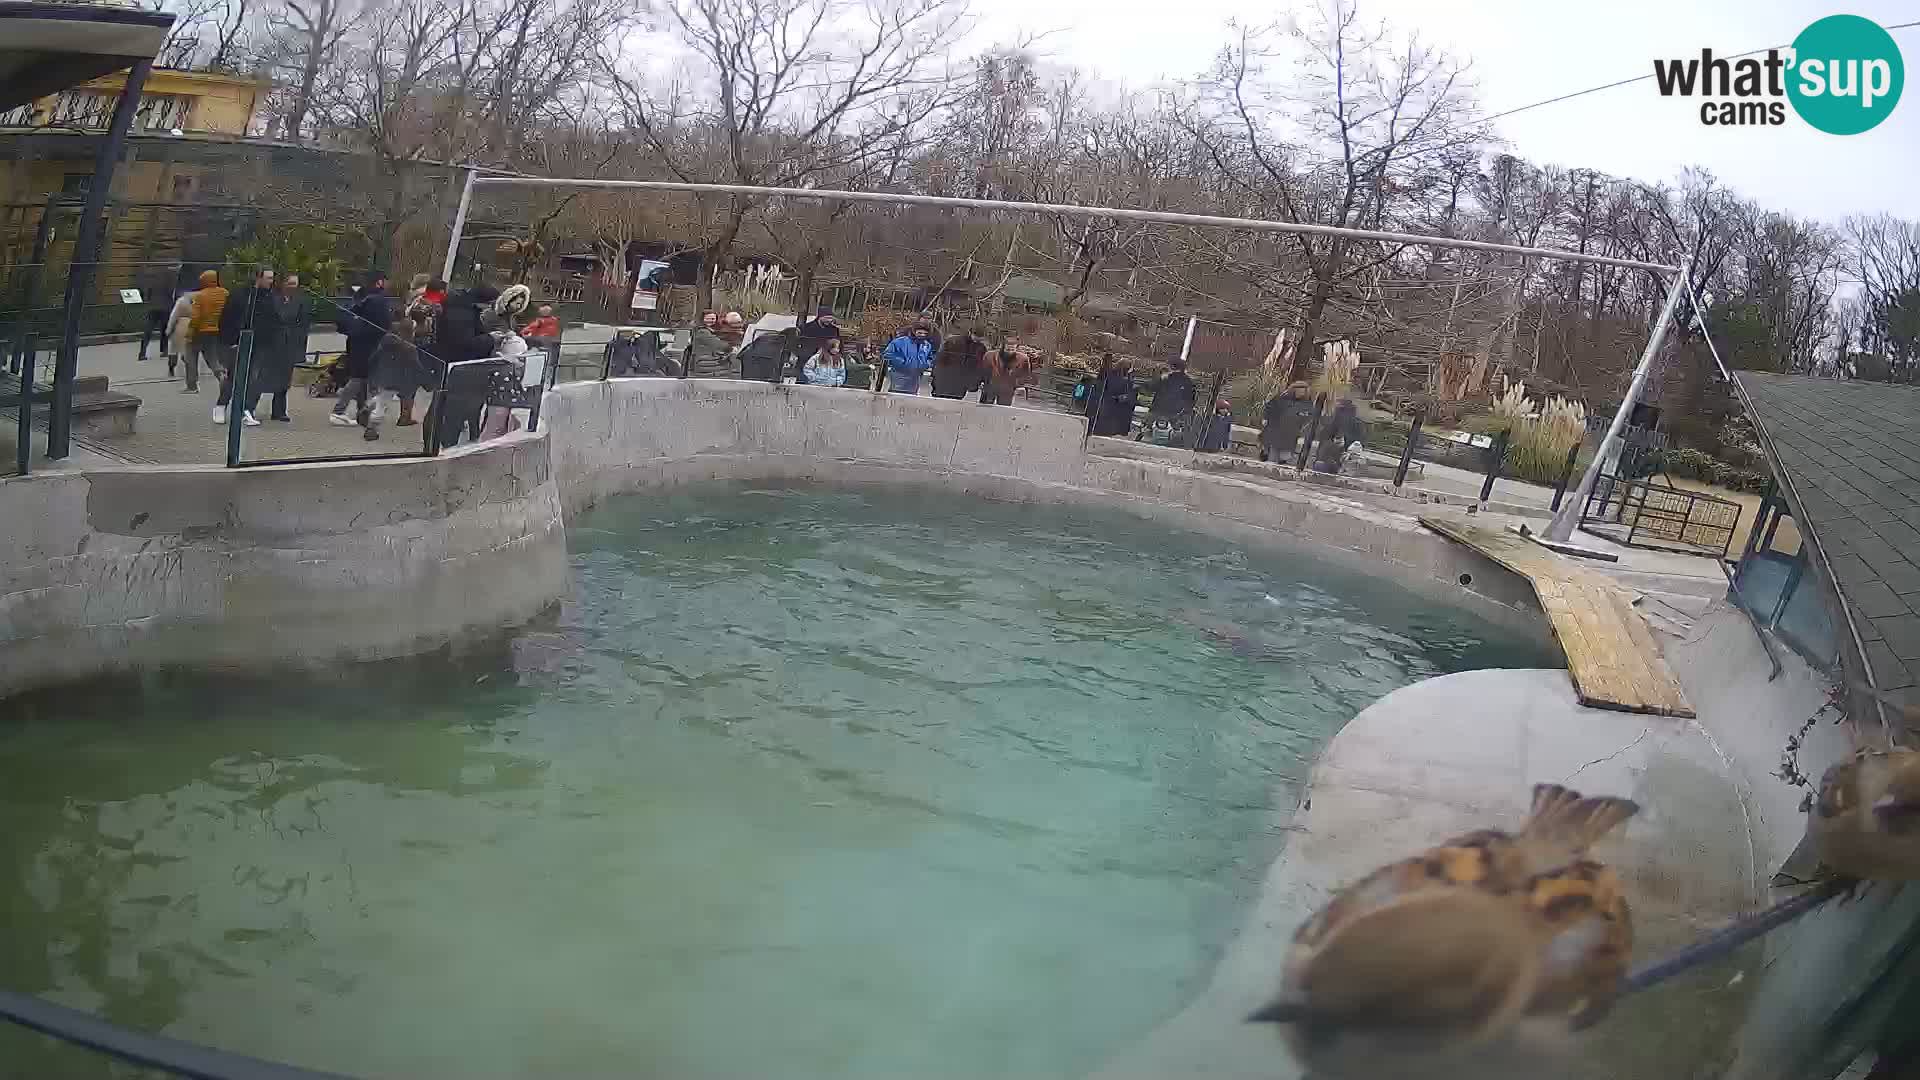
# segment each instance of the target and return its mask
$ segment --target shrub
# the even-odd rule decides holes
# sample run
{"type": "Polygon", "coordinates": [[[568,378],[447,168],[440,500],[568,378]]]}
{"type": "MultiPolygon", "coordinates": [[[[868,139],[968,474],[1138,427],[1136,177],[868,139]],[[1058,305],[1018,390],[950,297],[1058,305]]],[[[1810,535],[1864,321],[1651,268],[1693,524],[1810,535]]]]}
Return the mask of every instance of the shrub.
{"type": "Polygon", "coordinates": [[[1234,415],[1257,425],[1263,416],[1266,403],[1284,391],[1289,384],[1289,370],[1282,365],[1275,365],[1271,368],[1263,367],[1240,373],[1228,379],[1222,391],[1232,406],[1234,415]]]}
{"type": "Polygon", "coordinates": [[[1660,457],[1660,471],[1673,478],[1688,479],[1711,484],[1736,492],[1759,493],[1765,490],[1771,478],[1769,473],[1727,463],[1699,450],[1688,448],[1666,450],[1660,457]]]}
{"type": "Polygon", "coordinates": [[[1496,429],[1504,428],[1510,434],[1505,470],[1516,478],[1549,485],[1557,482],[1566,462],[1567,454],[1584,439],[1586,427],[1586,408],[1578,403],[1556,395],[1541,406],[1526,395],[1524,383],[1513,383],[1493,404],[1492,415],[1496,429]]]}

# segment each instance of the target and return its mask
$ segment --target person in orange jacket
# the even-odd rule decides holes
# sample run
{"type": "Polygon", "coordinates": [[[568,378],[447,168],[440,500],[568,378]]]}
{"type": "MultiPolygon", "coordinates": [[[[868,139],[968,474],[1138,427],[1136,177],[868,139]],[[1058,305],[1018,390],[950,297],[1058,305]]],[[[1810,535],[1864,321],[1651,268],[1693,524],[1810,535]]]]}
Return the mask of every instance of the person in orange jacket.
{"type": "Polygon", "coordinates": [[[223,378],[225,370],[221,344],[221,322],[228,299],[228,290],[220,285],[217,271],[209,269],[199,275],[199,287],[190,303],[189,324],[191,339],[184,349],[186,393],[198,393],[198,366],[203,360],[216,379],[223,378]]]}

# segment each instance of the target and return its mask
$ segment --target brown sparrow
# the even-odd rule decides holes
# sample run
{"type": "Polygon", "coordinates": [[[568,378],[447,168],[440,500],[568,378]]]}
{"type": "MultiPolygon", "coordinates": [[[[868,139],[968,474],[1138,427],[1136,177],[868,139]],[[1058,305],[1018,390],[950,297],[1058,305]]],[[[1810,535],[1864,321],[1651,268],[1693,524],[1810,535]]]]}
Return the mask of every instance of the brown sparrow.
{"type": "Polygon", "coordinates": [[[1920,750],[1861,750],[1851,760],[1828,769],[1823,778],[1809,818],[1809,834],[1820,862],[1837,875],[1863,880],[1901,882],[1920,880],[1920,750]]]}
{"type": "Polygon", "coordinates": [[[1639,810],[1633,801],[1610,797],[1585,798],[1559,785],[1538,785],[1530,816],[1518,834],[1482,829],[1380,869],[1341,891],[1296,932],[1279,995],[1249,1019],[1279,1024],[1296,1055],[1314,1077],[1444,1076],[1455,1062],[1469,1075],[1495,1062],[1534,1063],[1552,1047],[1552,1036],[1592,1025],[1609,1010],[1628,965],[1632,944],[1631,914],[1614,872],[1585,856],[1592,843],[1639,810]]]}

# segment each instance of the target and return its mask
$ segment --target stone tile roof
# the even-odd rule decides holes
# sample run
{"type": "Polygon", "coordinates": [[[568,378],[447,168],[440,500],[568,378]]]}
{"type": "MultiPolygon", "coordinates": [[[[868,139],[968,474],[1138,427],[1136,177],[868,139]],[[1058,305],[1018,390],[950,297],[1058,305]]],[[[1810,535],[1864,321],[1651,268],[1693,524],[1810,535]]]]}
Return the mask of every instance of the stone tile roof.
{"type": "Polygon", "coordinates": [[[1864,658],[1877,685],[1888,690],[1920,686],[1920,387],[1749,372],[1738,372],[1738,378],[1772,446],[1777,466],[1790,474],[1802,504],[1793,509],[1802,532],[1811,532],[1827,554],[1839,592],[1862,639],[1864,658]]]}

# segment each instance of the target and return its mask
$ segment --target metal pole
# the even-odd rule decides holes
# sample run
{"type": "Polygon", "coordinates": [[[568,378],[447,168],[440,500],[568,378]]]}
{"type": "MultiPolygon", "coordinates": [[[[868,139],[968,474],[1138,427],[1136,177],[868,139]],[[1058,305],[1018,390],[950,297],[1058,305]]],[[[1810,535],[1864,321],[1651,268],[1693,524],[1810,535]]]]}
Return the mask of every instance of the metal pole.
{"type": "Polygon", "coordinates": [[[136,61],[128,71],[107,132],[102,141],[81,213],[68,283],[61,340],[53,374],[53,392],[48,421],[47,450],[48,458],[63,459],[69,452],[73,383],[76,377],[79,325],[103,248],[104,212],[117,162],[123,151],[152,62],[149,58],[136,61]]]}
{"type": "Polygon", "coordinates": [[[1577,459],[1582,440],[1576,442],[1570,449],[1556,484],[1550,510],[1557,512],[1560,508],[1577,459]]]}
{"type": "Polygon", "coordinates": [[[469,209],[472,192],[476,181],[477,171],[469,165],[452,226],[449,243],[443,263],[442,280],[452,283],[461,237],[469,209]]]}
{"type": "Polygon", "coordinates": [[[1597,255],[1418,234],[1355,229],[1293,222],[1120,208],[874,192],[661,181],[613,180],[495,175],[477,178],[478,184],[568,187],[593,187],[740,195],[914,205],[956,209],[989,210],[1085,218],[1096,217],[1196,226],[1327,236],[1405,244],[1416,244],[1556,259],[1678,274],[1680,267],[1597,255]]]}
{"type": "MultiPolygon", "coordinates": [[[[254,333],[251,329],[241,330],[236,348],[235,368],[229,377],[230,394],[227,409],[227,468],[238,468],[241,464],[243,422],[247,412],[254,333]]],[[[248,312],[249,322],[254,313],[248,312]]]]}
{"type": "Polygon", "coordinates": [[[23,367],[32,368],[37,357],[37,347],[33,331],[38,319],[39,287],[45,276],[45,264],[52,237],[54,215],[58,212],[59,193],[51,193],[46,198],[42,217],[37,227],[31,261],[32,273],[26,278],[26,290],[21,307],[21,345],[13,359],[12,367],[17,372],[23,367]]]}
{"type": "Polygon", "coordinates": [[[1111,368],[1111,358],[1104,356],[1093,387],[1090,391],[1087,409],[1087,421],[1083,438],[1083,452],[1092,436],[1094,427],[1101,408],[1103,404],[1105,379],[1111,368]]]}
{"type": "Polygon", "coordinates": [[[1295,463],[1296,471],[1307,470],[1309,457],[1317,429],[1327,401],[1326,394],[1316,396],[1309,422],[1303,434],[1302,441],[1295,463]]]}
{"type": "Polygon", "coordinates": [[[1403,485],[1414,453],[1417,438],[1424,419],[1424,411],[1414,414],[1393,483],[1396,488],[1403,485]]]}
{"type": "Polygon", "coordinates": [[[1510,430],[1503,430],[1495,434],[1493,442],[1489,449],[1489,463],[1478,501],[1483,508],[1489,500],[1494,484],[1500,475],[1510,437],[1510,430]]]}
{"type": "Polygon", "coordinates": [[[1594,458],[1589,464],[1576,491],[1574,500],[1557,511],[1543,534],[1546,539],[1562,543],[1569,542],[1581,508],[1585,505],[1596,484],[1605,460],[1608,446],[1619,438],[1645,385],[1682,297],[1687,289],[1686,275],[1682,273],[1675,278],[1627,392],[1594,458]]]}

